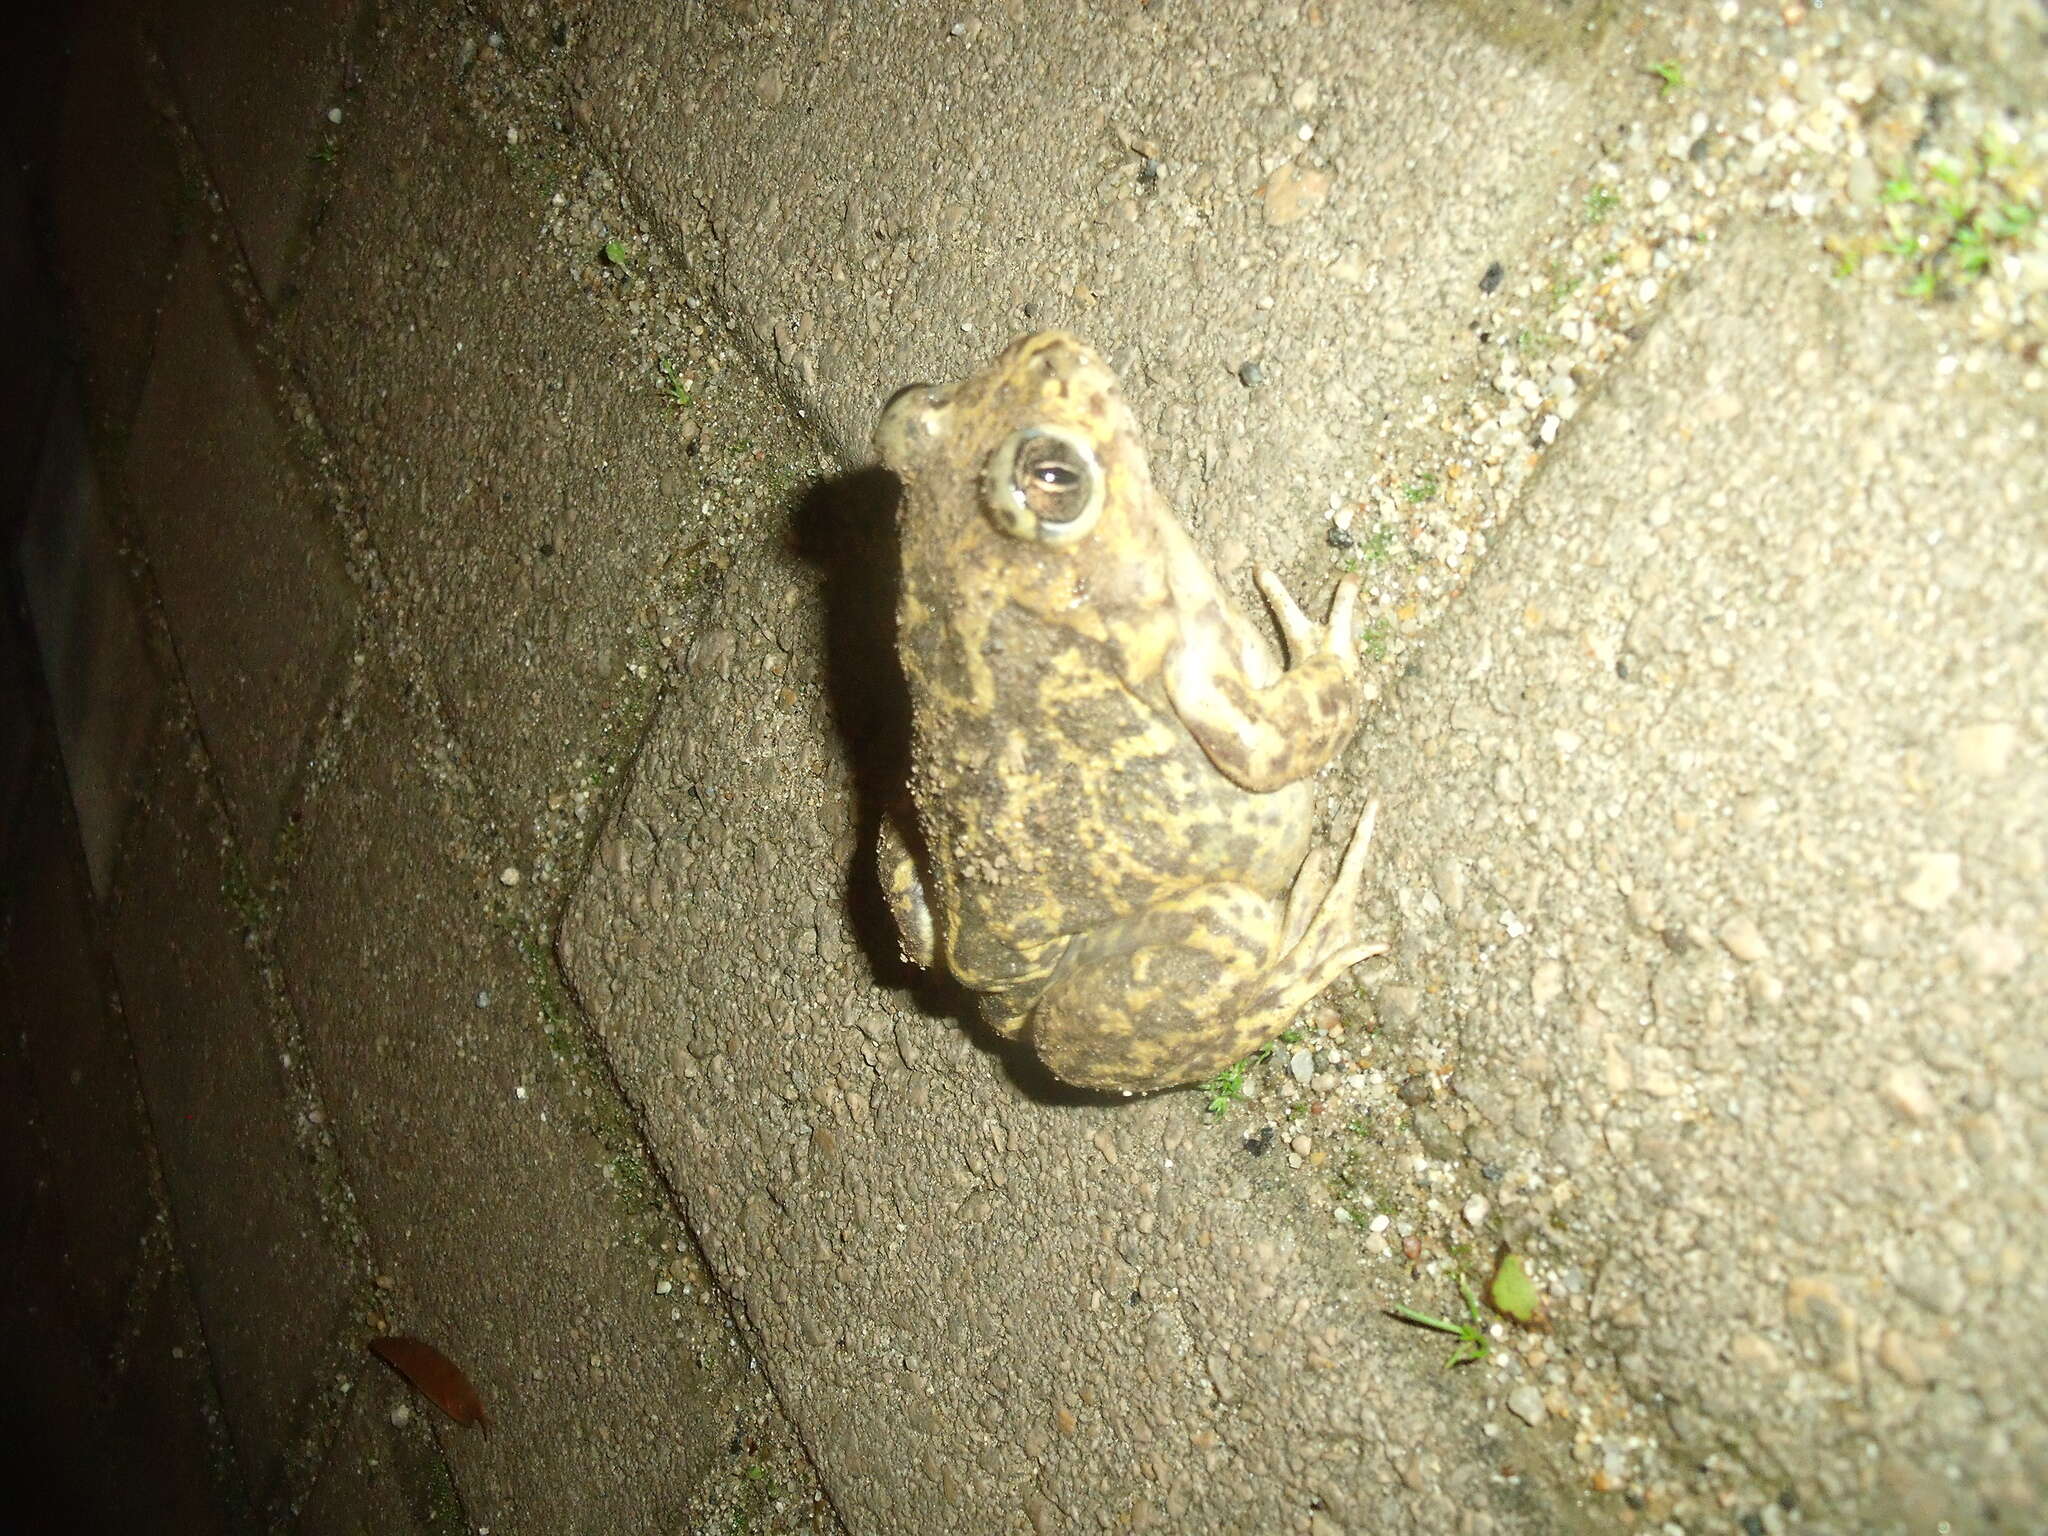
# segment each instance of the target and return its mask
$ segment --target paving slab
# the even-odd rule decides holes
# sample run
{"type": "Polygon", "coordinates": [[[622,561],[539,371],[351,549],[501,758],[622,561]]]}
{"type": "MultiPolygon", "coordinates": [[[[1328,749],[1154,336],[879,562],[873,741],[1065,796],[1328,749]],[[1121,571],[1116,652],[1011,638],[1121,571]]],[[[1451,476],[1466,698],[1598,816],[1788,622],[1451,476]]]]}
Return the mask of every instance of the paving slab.
{"type": "Polygon", "coordinates": [[[189,1292],[170,1276],[137,1297],[137,1314],[115,1358],[87,1349],[65,1329],[34,1325],[17,1332],[11,1307],[0,1312],[0,1337],[7,1347],[11,1379],[0,1412],[11,1450],[0,1480],[11,1529],[26,1532],[146,1529],[205,1535],[254,1530],[232,1451],[217,1443],[219,1406],[208,1377],[206,1349],[189,1292]]]}
{"type": "Polygon", "coordinates": [[[143,61],[145,4],[140,0],[98,0],[81,8],[71,35],[74,44],[65,79],[53,180],[52,230],[60,274],[77,320],[95,407],[112,427],[123,431],[132,423],[147,371],[159,315],[193,194],[184,183],[170,134],[150,100],[143,61]]]}
{"type": "MultiPolygon", "coordinates": [[[[375,1256],[374,1322],[442,1343],[484,1388],[495,1437],[431,1424],[467,1515],[494,1528],[699,1528],[773,1513],[738,1496],[776,1481],[759,1429],[861,1529],[1518,1530],[2031,1527],[2048,1461],[2028,1339],[1971,1319],[2038,1314],[2042,781],[2040,320],[2017,244],[1977,287],[1901,245],[1886,180],[1923,143],[1970,154],[2000,122],[1959,73],[1912,59],[1835,8],[1495,9],[1232,5],[1078,18],[1054,7],[639,10],[608,0],[570,17],[380,8],[310,260],[292,267],[302,163],[229,210],[286,254],[260,257],[352,521],[364,654],[308,770],[305,825],[270,911],[240,881],[214,947],[122,951],[137,994],[176,996],[186,958],[229,1003],[192,1026],[273,1052],[305,1021],[283,1094],[241,1056],[220,1080],[305,1114],[254,1119],[250,1148],[346,1176],[375,1256]],[[1325,787],[1333,820],[1375,789],[1388,804],[1366,923],[1395,941],[1214,1115],[1195,1094],[1110,1106],[1061,1092],[892,959],[865,851],[901,744],[887,651],[888,488],[858,475],[803,489],[815,450],[743,377],[750,346],[851,460],[891,388],[981,363],[1012,329],[1077,324],[1117,357],[1171,492],[1228,579],[1277,554],[1302,589],[1359,570],[1377,716],[1325,787]],[[1449,1343],[1385,1316],[1396,1301],[1450,1314],[1504,1244],[1524,1253],[1552,1308],[1548,1333],[1493,1326],[1487,1360],[1445,1373],[1449,1343]],[[617,767],[624,793],[559,933],[567,1000],[536,934],[617,767]]],[[[296,600],[304,571],[238,563],[302,547],[157,512],[149,553],[241,840],[261,862],[332,677],[246,711],[233,688],[301,637],[220,585],[296,600]],[[180,568],[164,528],[211,540],[180,568]]],[[[166,1168],[235,1432],[275,1515],[336,1431],[321,1518],[398,1508],[333,1395],[297,1420],[308,1459],[276,1476],[246,1446],[313,1351],[293,1344],[259,1392],[220,1299],[186,1126],[166,1136],[166,1168]]],[[[181,936],[223,883],[198,819],[176,840],[148,825],[130,867],[181,936]]],[[[194,439],[161,372],[142,418],[165,456],[194,439]]],[[[193,110],[209,155],[303,153],[289,130],[235,145],[193,110]]],[[[350,650],[354,596],[304,644],[330,664],[350,650]]],[[[192,99],[239,42],[178,76],[192,99]]],[[[364,1384],[354,1337],[323,1378],[364,1384]]]]}
{"type": "MultiPolygon", "coordinates": [[[[757,445],[700,453],[694,429],[659,392],[644,303],[603,272],[600,237],[571,253],[548,228],[566,194],[546,140],[506,139],[478,119],[469,98],[492,95],[482,24],[433,6],[392,7],[365,66],[331,201],[288,332],[341,465],[352,478],[380,569],[432,686],[523,864],[601,760],[620,754],[607,722],[660,655],[641,617],[680,551],[723,541],[754,509],[734,506],[732,461],[757,445]]],[[[700,318],[667,359],[701,393],[720,394],[699,354],[716,350],[718,335],[700,318]]]]}
{"type": "Polygon", "coordinates": [[[163,1245],[165,1271],[159,1284],[139,1300],[135,1322],[125,1342],[99,1457],[87,1460],[101,1475],[99,1494],[109,1508],[103,1529],[160,1529],[199,1535],[255,1530],[257,1505],[229,1435],[204,1326],[186,1270],[171,1259],[169,1243],[163,1245]],[[133,1469],[117,1477],[105,1476],[110,1465],[133,1469]]]}
{"type": "MultiPolygon", "coordinates": [[[[1062,13],[1023,3],[972,15],[923,1],[794,16],[683,8],[651,16],[625,3],[594,4],[581,15],[570,56],[575,109],[654,227],[715,276],[718,295],[854,462],[866,457],[877,397],[913,380],[957,377],[1021,330],[1079,328],[1117,364],[1182,453],[1161,468],[1168,494],[1298,510],[1296,485],[1341,484],[1370,472],[1390,420],[1460,358],[1483,277],[1531,246],[1610,112],[1608,17],[1537,6],[1492,19],[1479,7],[1396,6],[1363,25],[1348,7],[1239,3],[1062,13]],[[1250,467],[1284,460],[1293,471],[1279,484],[1255,480],[1250,467]]],[[[514,32],[537,60],[561,52],[529,19],[514,32]]]]}
{"type": "Polygon", "coordinates": [[[345,1229],[337,1224],[331,1168],[323,1167],[321,1133],[292,1070],[289,1027],[250,934],[257,920],[250,883],[207,785],[196,743],[181,731],[166,734],[158,777],[134,836],[131,867],[110,937],[182,1260],[191,1278],[228,1421],[252,1494],[269,1507],[304,1490],[322,1447],[321,1419],[338,1360],[353,1360],[357,1289],[364,1281],[345,1229]]]}
{"type": "Polygon", "coordinates": [[[55,742],[46,738],[47,724],[41,717],[40,659],[36,656],[33,635],[17,613],[0,622],[0,858],[8,858],[26,824],[28,792],[44,753],[56,753],[55,742]]]}
{"type": "Polygon", "coordinates": [[[171,72],[181,108],[190,122],[262,291],[274,300],[284,284],[300,225],[308,214],[318,158],[335,133],[327,114],[344,110],[345,63],[362,0],[293,0],[253,6],[224,6],[201,0],[163,0],[151,23],[171,72]]]}
{"type": "Polygon", "coordinates": [[[43,438],[37,482],[12,552],[32,626],[92,887],[102,898],[109,893],[120,842],[149,733],[163,709],[164,690],[158,666],[147,645],[142,610],[88,442],[84,401],[75,378],[68,378],[53,398],[43,438]]]}
{"type": "Polygon", "coordinates": [[[366,1352],[354,1377],[342,1427],[295,1528],[303,1536],[370,1536],[467,1531],[452,1478],[421,1415],[422,1407],[412,1389],[366,1352]]]}
{"type": "Polygon", "coordinates": [[[293,458],[270,385],[245,345],[207,240],[194,234],[181,254],[125,469],[138,522],[178,655],[211,755],[224,780],[243,845],[259,870],[266,867],[310,730],[339,679],[358,608],[333,532],[293,458]]]}
{"type": "Polygon", "coordinates": [[[559,1012],[495,901],[501,862],[474,839],[445,783],[446,752],[381,668],[372,665],[353,706],[354,727],[335,745],[332,774],[307,809],[304,850],[283,900],[280,953],[354,1195],[380,1269],[385,1330],[426,1339],[466,1371],[491,1415],[492,1434],[437,1425],[470,1520],[493,1528],[666,1530],[714,1468],[747,1391],[747,1370],[682,1230],[665,1208],[603,1082],[582,1053],[575,1018],[559,1012]]]}
{"type": "MultiPolygon", "coordinates": [[[[981,363],[1012,328],[1081,316],[1129,375],[1167,484],[1229,575],[1258,544],[1306,563],[1307,530],[1365,578],[1377,716],[1330,780],[1331,801],[1386,801],[1365,926],[1395,944],[1250,1077],[1256,1100],[1218,1123],[1191,1094],[1111,1107],[1066,1096],[905,976],[874,914],[864,712],[887,715],[885,539],[828,551],[793,625],[764,622],[802,570],[759,550],[702,599],[691,644],[563,931],[560,951],[710,1255],[854,1526],[902,1532],[1157,1523],[1175,1529],[1558,1530],[1807,1518],[1849,1529],[2035,1521],[2040,1416],[2009,1343],[1957,1351],[1953,1319],[1977,1305],[2038,1305],[2024,1253],[2038,1072],[2022,1020],[2038,1006],[2038,640],[2042,563],[2039,314],[2015,283],[1913,304],[1914,268],[1862,262],[1885,228],[1877,166],[1923,141],[1993,132],[1999,115],[1887,39],[1697,11],[1615,25],[1595,40],[1596,82],[1550,51],[1580,19],[1527,33],[1440,10],[1318,33],[1319,7],[1202,12],[1196,46],[1275,50],[1245,84],[1300,143],[1329,144],[1320,212],[1275,222],[1264,117],[1237,116],[1239,209],[1181,194],[1225,236],[1217,282],[1100,282],[1147,234],[1151,118],[1170,88],[1216,114],[1232,75],[1132,69],[1177,20],[1149,15],[1094,38],[1102,95],[1004,92],[1061,67],[1018,43],[1041,12],[996,17],[689,18],[591,44],[584,110],[668,235],[723,272],[725,299],[849,443],[891,386],[981,363]],[[1493,1324],[1484,1363],[1447,1376],[1448,1343],[1386,1315],[1395,1303],[1462,1318],[1459,1285],[1524,1249],[1554,1312],[1548,1334],[1493,1324]],[[1324,374],[1245,348],[1268,299],[1276,347],[1330,324],[1324,374]],[[1635,644],[1685,656],[1686,694],[1623,707],[1645,674],[1635,644]],[[1490,134],[1521,99],[1580,87],[1585,111],[1490,134]],[[1059,300],[1025,307],[1009,274],[1039,260],[1059,300]],[[1613,632],[1582,617],[1586,593],[1625,579],[1613,632]],[[906,249],[847,260],[870,225],[906,249]],[[991,216],[1021,185],[1048,217],[991,216]],[[1059,123],[1021,178],[1008,150],[1059,123]],[[670,63],[687,44],[728,67],[694,75],[670,63]],[[1503,191],[1520,173],[1545,184],[1529,206],[1503,191]],[[1869,1454],[1873,1417],[1907,1449],[1869,1454]]],[[[877,510],[857,478],[816,492],[817,521],[844,527],[877,510]]]]}
{"type": "MultiPolygon", "coordinates": [[[[785,553],[739,566],[697,617],[698,640],[635,767],[633,788],[563,926],[561,954],[722,1283],[735,1294],[764,1363],[809,1437],[848,1525],[864,1531],[1012,1530],[1154,1520],[1181,1529],[1284,1529],[1309,1508],[1340,1509],[1358,1529],[1424,1528],[1469,1492],[1446,1476],[1435,1493],[1402,1494],[1391,1472],[1408,1424],[1466,1425],[1479,1407],[1392,1330],[1356,1326],[1376,1310],[1360,1290],[1354,1241],[1288,1215],[1285,1176],[1183,1095],[1113,1105],[1061,1092],[1025,1063],[923,1003],[875,923],[877,901],[859,849],[871,833],[829,719],[834,697],[881,700],[872,645],[872,539],[849,537],[826,567],[828,591],[770,639],[760,618],[807,569],[785,553]]],[[[855,482],[820,495],[819,522],[838,529],[887,510],[855,482]]]]}
{"type": "Polygon", "coordinates": [[[144,1240],[157,1218],[150,1137],[110,964],[99,944],[92,895],[54,743],[44,736],[24,804],[20,836],[7,854],[6,928],[0,939],[0,994],[9,1000],[8,1050],[24,1068],[26,1094],[17,1113],[37,1131],[30,1188],[51,1222],[36,1239],[56,1325],[69,1329],[97,1356],[111,1356],[122,1329],[129,1293],[144,1255],[144,1240]],[[76,1134],[73,1127],[93,1127],[90,1136],[76,1134]]]}
{"type": "Polygon", "coordinates": [[[11,365],[0,372],[0,410],[14,427],[0,443],[0,496],[5,496],[5,514],[0,516],[0,537],[11,536],[18,524],[19,510],[27,504],[40,467],[43,435],[60,369],[59,327],[50,298],[53,288],[41,267],[36,242],[35,188],[24,164],[10,163],[0,169],[0,346],[4,346],[11,365]]]}
{"type": "Polygon", "coordinates": [[[0,1042],[0,1099],[7,1107],[0,1143],[0,1202],[8,1289],[0,1320],[10,1379],[0,1410],[12,1451],[0,1480],[10,1517],[20,1529],[113,1529],[126,1525],[196,1532],[233,1529],[231,1512],[246,1507],[232,1450],[221,1455],[208,1425],[219,1416],[191,1295],[171,1261],[169,1230],[125,1025],[94,935],[91,897],[54,740],[38,735],[19,834],[6,854],[8,875],[0,918],[0,995],[7,999],[8,1028],[0,1042]]]}
{"type": "Polygon", "coordinates": [[[1487,1189],[1477,1164],[1495,1161],[1494,1221],[1556,1273],[1581,1275],[1584,1374],[1559,1393],[1594,1440],[1677,1468],[1711,1442],[1757,1478],[1727,1477],[1730,1499],[1783,1493],[1831,1529],[2024,1527],[2043,1518],[2038,1455],[2048,1436],[2020,1386],[2038,1352],[1969,1328],[1966,1317],[2039,1307],[2037,1149],[2048,1134],[2039,1045],[2048,832],[2048,692],[2037,649],[2048,577],[2047,417],[2008,374],[1957,370],[1938,319],[1836,292],[1784,232],[1749,229],[1733,236],[1547,468],[1457,620],[1368,755],[1389,807],[1387,879],[1400,894],[1396,1010],[1407,1034],[1436,1044],[1464,1147],[1439,1198],[1487,1189]]]}

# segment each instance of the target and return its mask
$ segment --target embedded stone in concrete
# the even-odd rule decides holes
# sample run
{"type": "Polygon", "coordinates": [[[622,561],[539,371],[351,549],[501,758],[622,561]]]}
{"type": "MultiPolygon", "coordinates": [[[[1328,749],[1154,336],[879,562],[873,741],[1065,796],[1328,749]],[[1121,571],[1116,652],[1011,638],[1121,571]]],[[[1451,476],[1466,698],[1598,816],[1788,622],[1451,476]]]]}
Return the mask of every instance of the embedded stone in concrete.
{"type": "Polygon", "coordinates": [[[306,1023],[310,1054],[385,1288],[377,1293],[391,1331],[420,1337],[441,1350],[475,1383],[491,1419],[491,1438],[436,1420],[471,1519],[498,1529],[670,1530],[692,1487],[713,1465],[746,1389],[744,1360],[706,1294],[685,1234],[653,1191],[622,1116],[606,1126],[603,1079],[549,1017],[492,901],[498,863],[471,841],[427,771],[436,754],[391,686],[373,670],[323,791],[307,806],[304,847],[286,890],[280,941],[287,983],[306,1023]]]}
{"type": "Polygon", "coordinates": [[[276,1494],[318,1394],[329,1388],[356,1277],[355,1259],[337,1234],[312,1148],[316,1133],[290,1086],[274,1003],[244,933],[244,916],[228,903],[232,871],[222,858],[223,828],[209,802],[183,736],[174,736],[134,842],[134,867],[110,936],[183,1259],[199,1303],[228,1421],[252,1489],[265,1500],[276,1494]]]}
{"type": "Polygon", "coordinates": [[[43,675],[93,888],[103,898],[108,892],[135,772],[151,722],[160,712],[163,686],[144,642],[143,623],[116,536],[107,517],[97,468],[90,455],[76,388],[62,389],[45,435],[38,483],[14,552],[36,637],[43,675]]]}
{"type": "Polygon", "coordinates": [[[293,237],[307,209],[317,151],[340,136],[327,113],[347,109],[343,81],[345,53],[361,0],[289,0],[285,3],[244,6],[178,0],[164,7],[158,26],[164,53],[212,175],[223,192],[250,263],[266,295],[277,298],[288,265],[293,237]]]}
{"type": "Polygon", "coordinates": [[[225,784],[246,851],[259,868],[265,864],[307,733],[337,681],[357,602],[319,507],[298,473],[274,410],[272,393],[244,345],[204,241],[194,237],[180,258],[126,468],[132,493],[174,641],[214,763],[225,784]]]}

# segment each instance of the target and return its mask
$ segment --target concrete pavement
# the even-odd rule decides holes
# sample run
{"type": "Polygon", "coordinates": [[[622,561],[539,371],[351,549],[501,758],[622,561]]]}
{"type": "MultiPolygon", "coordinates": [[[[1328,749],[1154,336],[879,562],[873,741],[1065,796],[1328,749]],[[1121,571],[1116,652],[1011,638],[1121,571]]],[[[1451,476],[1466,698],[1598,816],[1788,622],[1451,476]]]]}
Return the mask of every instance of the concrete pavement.
{"type": "Polygon", "coordinates": [[[133,0],[94,8],[23,94],[13,262],[25,510],[9,531],[21,611],[8,639],[7,1177],[17,1426],[48,1447],[42,1494],[85,1524],[130,1524],[145,1489],[183,1530],[2013,1530],[2040,1521],[2048,1474],[2037,1316],[2048,781],[2048,390],[2042,33],[2025,5],[1996,9],[1397,7],[588,7],[499,17],[431,3],[219,9],[133,0]],[[891,959],[864,849],[901,763],[901,699],[888,674],[888,484],[865,468],[872,413],[896,386],[977,367],[1015,330],[1077,328],[1118,361],[1167,492],[1228,581],[1268,560],[1303,591],[1358,569],[1375,713],[1324,784],[1326,813],[1385,801],[1367,920],[1394,948],[1335,991],[1217,1112],[1196,1092],[1112,1105],[1060,1091],[891,959]],[[1450,1316],[1504,1248],[1525,1255],[1550,1311],[1541,1333],[1489,1316],[1489,1357],[1446,1372],[1450,1342],[1389,1318],[1396,1303],[1450,1316]],[[435,1342],[475,1380],[494,1433],[458,1430],[363,1349],[383,1331],[435,1342]]]}

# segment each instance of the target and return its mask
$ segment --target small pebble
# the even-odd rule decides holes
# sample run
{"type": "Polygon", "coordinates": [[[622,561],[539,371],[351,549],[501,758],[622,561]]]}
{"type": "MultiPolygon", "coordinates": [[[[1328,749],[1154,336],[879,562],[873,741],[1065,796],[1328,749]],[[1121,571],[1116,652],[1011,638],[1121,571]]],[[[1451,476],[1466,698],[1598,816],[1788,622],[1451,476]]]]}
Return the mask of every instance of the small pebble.
{"type": "Polygon", "coordinates": [[[2008,770],[2017,735],[2015,726],[2008,722],[1993,722],[1966,727],[1954,733],[1951,744],[1955,765],[1962,771],[1976,777],[1997,779],[2008,770]]]}
{"type": "Polygon", "coordinates": [[[1476,1229],[1482,1226],[1490,1213],[1490,1202],[1484,1195],[1474,1194],[1465,1201],[1461,1211],[1462,1218],[1468,1226],[1476,1229]]]}
{"type": "Polygon", "coordinates": [[[501,884],[506,887],[517,887],[521,882],[522,876],[518,868],[513,866],[506,866],[499,874],[498,878],[501,884]]]}
{"type": "Polygon", "coordinates": [[[1746,963],[1754,963],[1768,958],[1768,948],[1755,922],[1746,915],[1736,915],[1723,924],[1718,935],[1720,941],[1732,956],[1746,963]]]}
{"type": "Polygon", "coordinates": [[[1525,1384],[1512,1390],[1506,1400],[1506,1406],[1514,1415],[1533,1427],[1539,1425],[1545,1417],[1545,1408],[1541,1390],[1533,1384],[1525,1384]]]}
{"type": "Polygon", "coordinates": [[[1934,1118],[1939,1107],[1924,1077],[1911,1066],[1895,1066],[1887,1071],[1878,1084],[1879,1095],[1894,1112],[1907,1121],[1924,1123],[1934,1118]]]}
{"type": "Polygon", "coordinates": [[[1956,936],[1956,948],[1972,971],[1982,976],[1999,977],[2011,975],[2021,967],[2025,958],[2025,948],[2020,938],[2009,931],[1979,924],[1966,926],[1956,936]]]}
{"type": "Polygon", "coordinates": [[[1900,899],[1917,910],[1932,913],[1945,905],[1960,891],[1960,856],[1951,852],[1923,852],[1912,855],[1913,872],[1899,891],[1900,899]]]}

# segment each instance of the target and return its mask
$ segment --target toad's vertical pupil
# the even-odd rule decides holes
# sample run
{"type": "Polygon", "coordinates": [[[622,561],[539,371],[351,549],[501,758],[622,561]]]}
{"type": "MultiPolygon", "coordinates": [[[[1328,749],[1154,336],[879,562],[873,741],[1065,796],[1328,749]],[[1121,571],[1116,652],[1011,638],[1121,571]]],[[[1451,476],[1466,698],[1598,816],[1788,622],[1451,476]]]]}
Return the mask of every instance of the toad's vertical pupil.
{"type": "Polygon", "coordinates": [[[1028,427],[1019,431],[992,456],[988,466],[989,510],[1000,528],[1011,536],[1060,544],[1079,539],[1091,528],[1102,506],[1101,477],[1089,445],[1054,427],[1028,427]]]}

